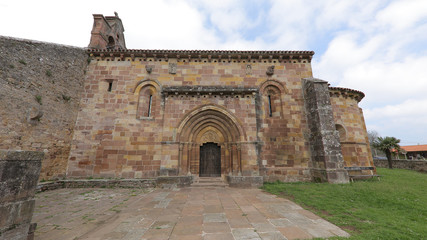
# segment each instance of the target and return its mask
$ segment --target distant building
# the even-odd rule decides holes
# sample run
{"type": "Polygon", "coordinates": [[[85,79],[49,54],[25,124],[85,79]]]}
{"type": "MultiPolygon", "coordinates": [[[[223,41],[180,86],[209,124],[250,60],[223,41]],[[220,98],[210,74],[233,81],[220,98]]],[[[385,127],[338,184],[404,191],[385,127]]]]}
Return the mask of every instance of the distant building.
{"type": "Polygon", "coordinates": [[[406,157],[409,159],[423,159],[427,158],[427,145],[412,145],[408,146],[401,146],[401,150],[402,149],[406,151],[406,157]]]}

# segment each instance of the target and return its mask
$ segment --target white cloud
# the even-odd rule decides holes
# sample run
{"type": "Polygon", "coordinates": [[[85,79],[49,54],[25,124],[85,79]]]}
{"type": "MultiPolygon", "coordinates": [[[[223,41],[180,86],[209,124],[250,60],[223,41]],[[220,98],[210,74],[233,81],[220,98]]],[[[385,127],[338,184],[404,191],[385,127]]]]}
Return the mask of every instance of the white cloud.
{"type": "Polygon", "coordinates": [[[383,10],[378,13],[377,17],[378,23],[385,25],[393,30],[404,30],[410,27],[414,27],[415,24],[420,21],[425,20],[427,13],[427,1],[423,0],[401,0],[393,2],[389,5],[383,10]]]}
{"type": "Polygon", "coordinates": [[[328,48],[323,55],[313,61],[314,74],[323,79],[330,81],[333,85],[351,88],[363,91],[367,95],[360,104],[364,109],[368,129],[376,130],[382,135],[395,136],[402,139],[402,143],[413,144],[417,142],[426,142],[427,129],[425,125],[427,118],[427,97],[424,93],[427,89],[427,49],[425,45],[427,28],[427,1],[394,1],[390,2],[378,1],[373,1],[372,6],[364,14],[357,11],[362,9],[356,7],[354,11],[347,11],[348,19],[340,23],[348,27],[334,33],[336,34],[329,42],[328,48]]]}
{"type": "Polygon", "coordinates": [[[365,121],[373,124],[368,124],[368,128],[377,130],[383,136],[394,136],[401,139],[401,145],[409,145],[426,143],[427,129],[424,124],[427,122],[427,98],[417,100],[407,100],[402,103],[394,105],[388,105],[387,106],[364,110],[365,121]]]}

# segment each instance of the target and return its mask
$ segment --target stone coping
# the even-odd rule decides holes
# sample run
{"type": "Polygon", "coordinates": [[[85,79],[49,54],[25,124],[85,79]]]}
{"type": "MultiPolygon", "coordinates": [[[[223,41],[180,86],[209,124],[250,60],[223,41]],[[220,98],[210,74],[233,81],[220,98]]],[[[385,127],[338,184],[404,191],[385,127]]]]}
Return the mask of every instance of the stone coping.
{"type": "Polygon", "coordinates": [[[86,48],[69,45],[56,43],[50,42],[41,41],[29,39],[20,38],[8,36],[4,36],[0,35],[0,38],[4,39],[9,40],[17,41],[32,44],[40,44],[49,45],[57,47],[63,47],[75,49],[79,49],[83,51],[87,49],[86,48]]]}

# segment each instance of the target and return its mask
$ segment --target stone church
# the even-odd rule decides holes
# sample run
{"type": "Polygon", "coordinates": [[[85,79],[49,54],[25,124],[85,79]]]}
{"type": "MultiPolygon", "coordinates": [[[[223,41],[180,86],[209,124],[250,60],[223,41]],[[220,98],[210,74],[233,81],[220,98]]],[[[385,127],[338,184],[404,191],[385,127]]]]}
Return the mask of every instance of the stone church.
{"type": "Polygon", "coordinates": [[[150,178],[162,176],[219,177],[230,183],[241,182],[251,185],[264,181],[315,181],[337,183],[349,182],[349,174],[373,175],[375,171],[362,110],[357,106],[364,96],[362,92],[346,88],[332,87],[325,81],[313,77],[311,63],[314,51],[235,51],[213,50],[143,50],[126,48],[123,23],[118,16],[105,16],[95,14],[90,43],[87,52],[89,59],[84,86],[73,134],[66,173],[67,178],[150,178]],[[351,174],[348,167],[357,167],[362,170],[351,174]]]}

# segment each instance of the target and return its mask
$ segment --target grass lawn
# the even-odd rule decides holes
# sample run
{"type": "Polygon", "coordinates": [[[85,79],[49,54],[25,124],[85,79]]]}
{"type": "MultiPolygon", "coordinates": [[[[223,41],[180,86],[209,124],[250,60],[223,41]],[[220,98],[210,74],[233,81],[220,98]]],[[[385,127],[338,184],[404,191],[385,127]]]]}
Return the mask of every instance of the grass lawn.
{"type": "Polygon", "coordinates": [[[352,235],[349,239],[427,239],[427,174],[420,173],[413,171],[398,169],[377,169],[378,174],[382,176],[380,181],[374,180],[358,181],[350,184],[304,183],[266,183],[262,189],[279,196],[291,199],[303,207],[312,211],[346,230],[352,235]]]}

